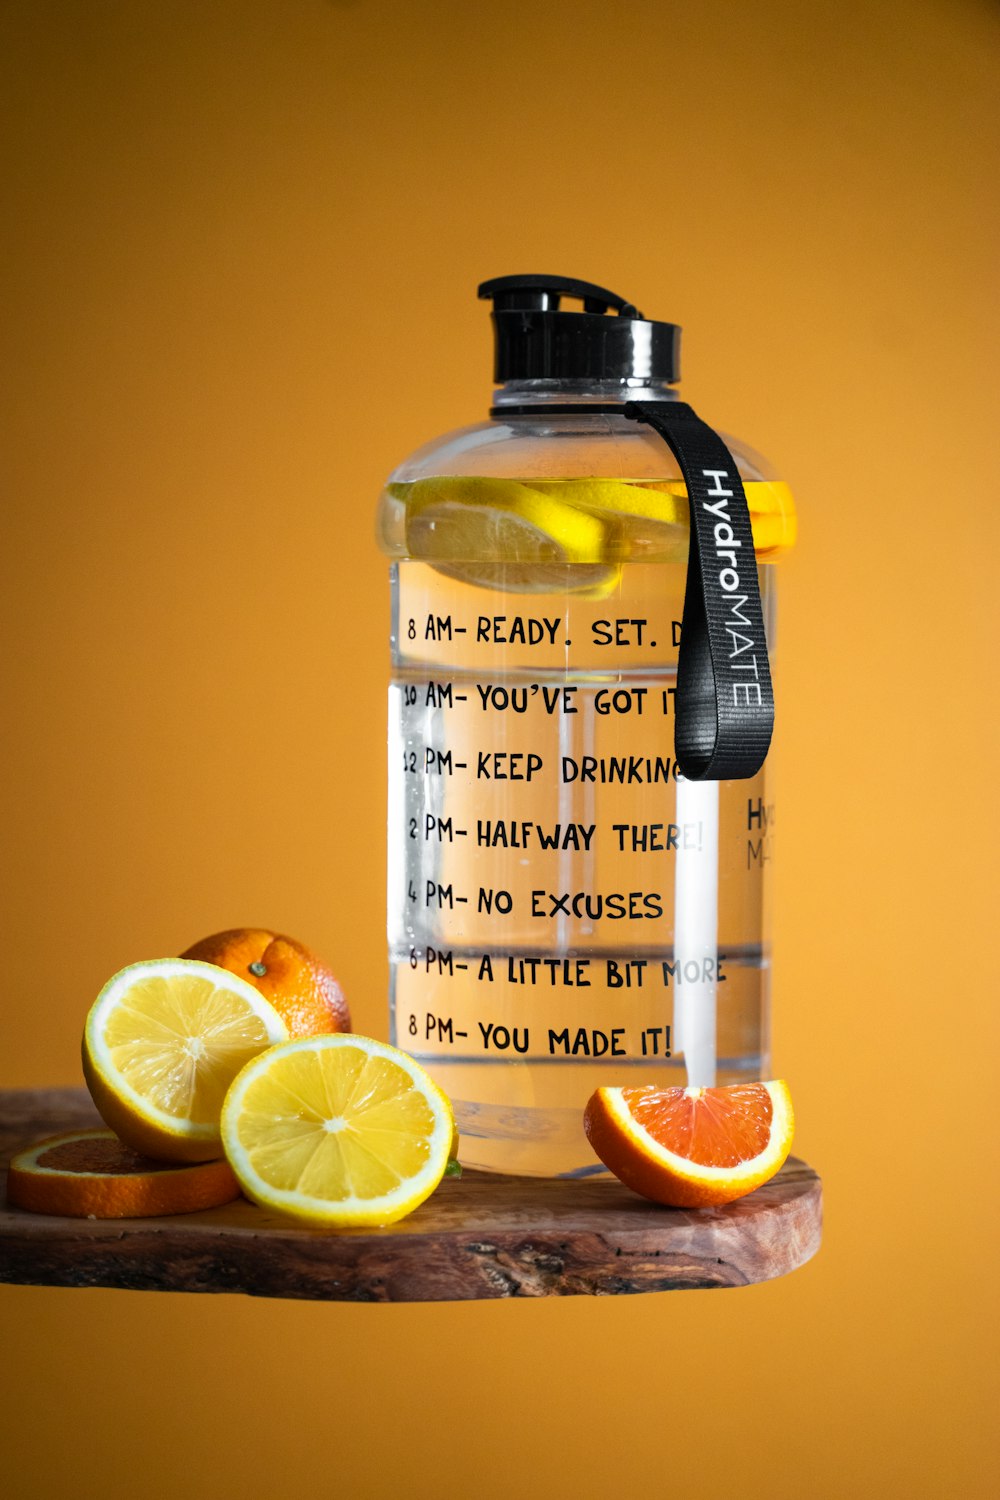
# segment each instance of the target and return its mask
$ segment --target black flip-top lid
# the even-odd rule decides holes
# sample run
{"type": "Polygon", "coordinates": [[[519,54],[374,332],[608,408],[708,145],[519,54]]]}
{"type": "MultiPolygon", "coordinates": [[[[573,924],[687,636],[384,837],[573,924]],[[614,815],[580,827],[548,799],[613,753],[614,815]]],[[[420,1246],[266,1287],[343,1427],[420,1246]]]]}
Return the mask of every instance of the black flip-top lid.
{"type": "Polygon", "coordinates": [[[679,379],[680,328],[675,324],[647,321],[633,304],[602,287],[578,279],[540,275],[514,275],[492,279],[479,285],[478,294],[481,299],[492,299],[495,336],[495,378],[498,383],[519,379],[630,380],[673,383],[679,379]],[[563,311],[560,304],[565,297],[583,301],[583,311],[563,311]]]}

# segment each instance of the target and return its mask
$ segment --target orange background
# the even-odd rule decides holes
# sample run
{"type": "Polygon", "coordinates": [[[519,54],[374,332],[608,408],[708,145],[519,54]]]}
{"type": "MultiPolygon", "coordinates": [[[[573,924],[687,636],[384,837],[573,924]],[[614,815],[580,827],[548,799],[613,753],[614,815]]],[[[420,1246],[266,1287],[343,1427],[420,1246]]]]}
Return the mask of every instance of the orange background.
{"type": "Polygon", "coordinates": [[[706,417],[769,454],[799,496],[802,544],[782,570],[775,1053],[799,1106],[798,1148],[825,1177],[828,1228],[820,1257],[791,1279],[723,1295],[383,1308],[0,1287],[6,1494],[151,1500],[250,1495],[561,1497],[691,1490],[704,1497],[987,1496],[997,1489],[986,1425],[996,1306],[987,1255],[995,1243],[995,978],[991,832],[998,761],[984,714],[995,685],[995,416],[984,371],[998,326],[989,288],[997,228],[986,185],[996,154],[997,10],[972,0],[844,3],[367,3],[308,0],[7,0],[0,11],[5,198],[4,543],[6,832],[0,1085],[77,1083],[81,1019],[110,972],[229,924],[268,923],[303,937],[337,965],[361,1028],[384,1034],[383,853],[387,585],[371,522],[382,476],[419,441],[481,416],[488,397],[489,325],[474,288],[480,277],[539,268],[599,280],[685,328],[685,393],[706,417]]]}

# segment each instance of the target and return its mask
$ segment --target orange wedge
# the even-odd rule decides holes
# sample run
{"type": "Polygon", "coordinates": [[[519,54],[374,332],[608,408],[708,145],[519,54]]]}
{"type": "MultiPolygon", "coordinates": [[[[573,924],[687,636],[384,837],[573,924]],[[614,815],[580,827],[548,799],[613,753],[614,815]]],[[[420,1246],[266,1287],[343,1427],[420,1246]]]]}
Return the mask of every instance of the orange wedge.
{"type": "Polygon", "coordinates": [[[224,1204],[239,1197],[239,1186],[229,1164],[223,1160],[180,1166],[144,1158],[122,1143],[109,1129],[92,1128],[63,1133],[43,1140],[15,1155],[10,1164],[6,1190],[9,1204],[36,1213],[75,1217],[116,1218],[148,1217],[191,1212],[224,1204]]]}
{"type": "Polygon", "coordinates": [[[746,1195],[776,1175],[788,1156],[794,1132],[794,1114],[787,1084],[783,1080],[712,1088],[600,1088],[590,1097],[583,1122],[594,1152],[624,1184],[649,1199],[672,1207],[695,1208],[724,1204],[746,1195]]]}

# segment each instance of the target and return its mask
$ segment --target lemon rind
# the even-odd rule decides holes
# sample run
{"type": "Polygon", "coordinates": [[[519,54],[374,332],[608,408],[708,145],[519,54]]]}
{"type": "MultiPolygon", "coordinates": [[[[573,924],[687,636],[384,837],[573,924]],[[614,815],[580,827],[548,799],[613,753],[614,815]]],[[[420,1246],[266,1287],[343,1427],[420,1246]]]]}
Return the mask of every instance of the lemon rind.
{"type": "Polygon", "coordinates": [[[610,522],[621,518],[647,521],[656,525],[687,531],[689,518],[686,491],[683,485],[667,490],[655,490],[642,484],[606,479],[608,480],[541,481],[538,488],[545,494],[550,484],[554,491],[558,483],[558,496],[563,503],[610,522]]]}

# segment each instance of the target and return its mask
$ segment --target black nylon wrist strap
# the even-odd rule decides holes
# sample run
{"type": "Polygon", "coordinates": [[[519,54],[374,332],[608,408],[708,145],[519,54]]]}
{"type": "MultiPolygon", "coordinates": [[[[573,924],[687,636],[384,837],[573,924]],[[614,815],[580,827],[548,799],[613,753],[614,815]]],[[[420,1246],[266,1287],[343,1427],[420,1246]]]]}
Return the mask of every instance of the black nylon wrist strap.
{"type": "Polygon", "coordinates": [[[734,461],[722,440],[688,405],[678,402],[643,401],[626,404],[624,416],[650,425],[662,437],[676,457],[687,488],[690,513],[690,543],[676,686],[675,756],[682,775],[689,780],[750,779],[764,763],[773,731],[774,705],[750,516],[745,493],[734,461]]]}

